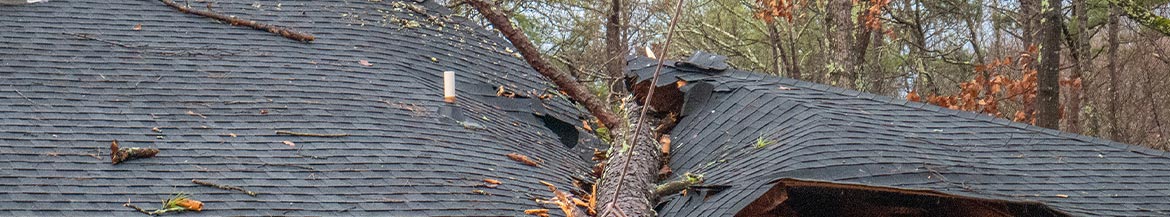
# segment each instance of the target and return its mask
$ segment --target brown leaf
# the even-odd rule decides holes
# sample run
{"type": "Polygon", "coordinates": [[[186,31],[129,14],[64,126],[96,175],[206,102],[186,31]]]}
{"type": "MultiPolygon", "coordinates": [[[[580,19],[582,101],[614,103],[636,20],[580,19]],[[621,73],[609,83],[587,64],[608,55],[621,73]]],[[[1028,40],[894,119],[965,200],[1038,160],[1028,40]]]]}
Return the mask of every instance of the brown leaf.
{"type": "Polygon", "coordinates": [[[265,115],[269,113],[269,111],[265,109],[261,109],[260,112],[261,115],[265,115]]]}
{"type": "Polygon", "coordinates": [[[516,153],[511,153],[506,155],[506,156],[515,161],[523,163],[531,166],[538,167],[539,165],[538,163],[532,160],[528,157],[524,155],[516,153]]]}
{"type": "Polygon", "coordinates": [[[372,66],[374,65],[366,60],[359,60],[359,63],[360,65],[370,67],[368,66],[372,66]]]}
{"type": "Polygon", "coordinates": [[[526,214],[531,215],[548,216],[549,209],[529,209],[524,211],[525,213],[526,214]]]}
{"type": "Polygon", "coordinates": [[[137,31],[142,29],[142,24],[138,23],[140,24],[136,24],[133,28],[133,30],[137,31]]]}
{"type": "Polygon", "coordinates": [[[591,126],[589,125],[588,121],[584,120],[581,120],[583,125],[583,128],[588,132],[593,132],[593,130],[591,126]]]}
{"type": "Polygon", "coordinates": [[[183,207],[188,210],[199,211],[201,211],[203,207],[203,203],[200,201],[192,199],[186,198],[180,198],[175,204],[179,206],[183,207]]]}
{"type": "Polygon", "coordinates": [[[158,132],[161,133],[161,130],[157,127],[153,127],[151,130],[154,132],[158,132]]]}
{"type": "Polygon", "coordinates": [[[235,138],[236,136],[237,138],[237,134],[231,133],[227,134],[231,137],[235,138]]]}
{"type": "Polygon", "coordinates": [[[494,179],[483,179],[484,183],[485,182],[490,184],[499,185],[503,183],[499,181],[494,179]]]}
{"type": "Polygon", "coordinates": [[[296,145],[296,144],[290,141],[283,141],[282,143],[291,147],[295,147],[296,145]]]}
{"type": "Polygon", "coordinates": [[[659,141],[661,145],[661,152],[665,155],[669,155],[671,150],[671,140],[669,135],[664,135],[659,138],[659,141]]]}

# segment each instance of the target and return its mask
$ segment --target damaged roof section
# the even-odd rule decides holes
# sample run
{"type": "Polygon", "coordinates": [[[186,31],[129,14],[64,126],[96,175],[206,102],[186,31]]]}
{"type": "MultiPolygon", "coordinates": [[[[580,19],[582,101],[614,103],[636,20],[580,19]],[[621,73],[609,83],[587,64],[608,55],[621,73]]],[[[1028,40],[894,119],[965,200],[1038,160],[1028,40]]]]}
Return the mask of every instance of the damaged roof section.
{"type": "Polygon", "coordinates": [[[317,38],[308,44],[246,27],[226,25],[204,17],[182,13],[157,1],[57,0],[0,10],[0,75],[0,191],[0,216],[36,216],[139,215],[123,205],[128,201],[153,209],[158,201],[182,191],[205,203],[201,214],[219,216],[371,216],[514,216],[534,208],[553,208],[532,201],[551,194],[540,180],[570,188],[570,174],[586,174],[591,166],[587,160],[598,141],[587,133],[555,123],[575,123],[583,113],[562,97],[531,97],[530,92],[546,92],[552,86],[513,53],[506,42],[472,23],[453,16],[434,1],[239,1],[191,2],[192,7],[312,33],[317,38]],[[460,97],[454,108],[481,126],[470,128],[443,120],[442,71],[457,71],[460,97]],[[123,147],[158,148],[157,156],[112,164],[108,156],[113,139],[123,147]],[[201,186],[192,179],[255,191],[256,198],[241,192],[201,186]],[[512,153],[530,157],[539,167],[509,160],[512,153]],[[496,96],[499,85],[529,98],[496,96]],[[283,134],[279,131],[345,136],[318,137],[283,134]]]}
{"type": "MultiPolygon", "coordinates": [[[[787,178],[866,186],[929,190],[962,197],[1044,204],[1056,211],[1074,216],[1170,216],[1170,200],[1170,160],[1164,152],[1041,128],[982,115],[812,83],[732,69],[703,68],[684,62],[667,61],[660,80],[690,85],[707,84],[710,96],[684,102],[689,109],[670,133],[673,146],[670,167],[678,174],[686,172],[706,174],[707,181],[686,195],[665,198],[658,211],[665,216],[726,216],[738,214],[774,187],[777,181],[787,178]]],[[[631,75],[651,75],[658,60],[638,57],[629,59],[631,75]]],[[[705,92],[691,90],[687,95],[705,92]]]]}

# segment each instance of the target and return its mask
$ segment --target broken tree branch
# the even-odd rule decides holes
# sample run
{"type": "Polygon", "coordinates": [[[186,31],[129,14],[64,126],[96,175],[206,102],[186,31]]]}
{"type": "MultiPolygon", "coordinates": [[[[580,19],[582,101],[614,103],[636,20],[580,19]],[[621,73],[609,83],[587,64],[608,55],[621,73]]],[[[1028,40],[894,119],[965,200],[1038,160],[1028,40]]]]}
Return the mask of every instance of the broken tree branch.
{"type": "Polygon", "coordinates": [[[551,80],[571,98],[580,103],[604,125],[612,131],[624,128],[619,118],[610,111],[606,103],[595,96],[582,85],[578,83],[573,76],[556,70],[549,62],[542,57],[536,48],[522,31],[513,26],[504,13],[499,11],[494,4],[481,0],[467,0],[466,2],[471,5],[482,15],[513,44],[532,68],[551,80]]]}
{"type": "Polygon", "coordinates": [[[128,201],[127,203],[123,204],[124,207],[128,207],[132,208],[141,213],[149,215],[153,215],[151,212],[147,211],[144,209],[137,206],[133,205],[128,201]]]}
{"type": "Polygon", "coordinates": [[[315,39],[313,35],[296,31],[286,27],[262,23],[255,21],[228,16],[209,11],[196,10],[170,0],[159,0],[163,3],[181,12],[203,16],[238,26],[246,26],[280,35],[290,39],[305,42],[309,42],[315,39]]]}
{"type": "Polygon", "coordinates": [[[275,134],[282,135],[302,136],[317,137],[342,137],[349,136],[349,134],[328,134],[308,133],[298,132],[288,131],[278,130],[275,134]]]}
{"type": "Polygon", "coordinates": [[[128,160],[143,158],[149,158],[154,156],[159,153],[159,149],[153,148],[137,148],[139,147],[123,148],[119,147],[119,145],[115,139],[111,144],[111,162],[115,165],[128,160]]]}
{"type": "Polygon", "coordinates": [[[193,178],[192,182],[196,184],[213,187],[219,188],[225,190],[229,190],[240,191],[253,197],[255,197],[257,193],[243,189],[243,188],[235,186],[218,184],[206,181],[198,180],[193,178]]]}
{"type": "Polygon", "coordinates": [[[654,190],[654,198],[660,198],[669,195],[675,194],[680,192],[690,187],[691,186],[703,183],[704,179],[702,174],[697,174],[687,173],[679,179],[668,182],[657,186],[654,190]]]}

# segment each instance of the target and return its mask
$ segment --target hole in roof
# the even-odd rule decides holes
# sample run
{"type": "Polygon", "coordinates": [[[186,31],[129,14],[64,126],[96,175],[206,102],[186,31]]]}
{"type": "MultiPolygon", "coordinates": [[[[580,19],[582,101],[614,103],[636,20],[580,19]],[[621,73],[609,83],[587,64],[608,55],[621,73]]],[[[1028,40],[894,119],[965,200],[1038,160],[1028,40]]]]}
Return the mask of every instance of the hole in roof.
{"type": "Polygon", "coordinates": [[[1069,215],[1050,208],[1044,204],[1033,202],[1020,202],[959,196],[933,191],[900,189],[896,188],[788,179],[781,179],[769,190],[734,216],[798,216],[802,217],[837,216],[891,216],[903,217],[926,216],[980,217],[1007,217],[1016,216],[1061,217],[1069,215]]]}
{"type": "Polygon", "coordinates": [[[567,148],[572,149],[578,144],[579,133],[575,127],[575,126],[569,123],[565,122],[550,115],[542,115],[532,114],[540,119],[544,126],[550,130],[559,137],[559,141],[567,148]]]}

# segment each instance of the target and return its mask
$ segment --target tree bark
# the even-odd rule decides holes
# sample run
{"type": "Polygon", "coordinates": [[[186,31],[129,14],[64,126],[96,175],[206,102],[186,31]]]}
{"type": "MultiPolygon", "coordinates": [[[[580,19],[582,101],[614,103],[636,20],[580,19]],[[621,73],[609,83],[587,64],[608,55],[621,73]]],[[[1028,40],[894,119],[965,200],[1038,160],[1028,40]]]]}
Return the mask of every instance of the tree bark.
{"type": "Polygon", "coordinates": [[[1118,116],[1120,104],[1118,101],[1120,97],[1117,90],[1120,87],[1119,82],[1118,54],[1119,44],[1119,16],[1120,12],[1115,5],[1111,5],[1109,19],[1107,35],[1108,41],[1108,62],[1107,66],[1110,77],[1110,83],[1108,91],[1109,95],[1109,110],[1108,114],[1110,125],[1110,138],[1115,141],[1124,143],[1126,140],[1123,135],[1123,128],[1119,124],[1118,116]]]}
{"type": "MultiPolygon", "coordinates": [[[[1073,0],[1073,14],[1077,23],[1076,33],[1071,51],[1074,58],[1074,65],[1069,77],[1069,81],[1076,81],[1081,80],[1085,71],[1087,71],[1092,67],[1089,53],[1091,46],[1087,24],[1088,20],[1087,13],[1088,9],[1086,0],[1073,0]]],[[[1065,130],[1071,133],[1081,133],[1080,115],[1083,99],[1083,85],[1078,85],[1074,83],[1067,88],[1065,99],[1067,99],[1065,114],[1065,130]]]]}
{"type": "MultiPolygon", "coordinates": [[[[597,189],[598,211],[598,217],[621,216],[652,216],[653,196],[654,185],[662,156],[658,143],[654,138],[653,131],[650,126],[657,126],[660,121],[648,114],[647,119],[642,123],[643,127],[636,135],[631,134],[635,127],[633,123],[614,138],[627,138],[635,135],[638,139],[632,144],[628,144],[628,139],[615,139],[615,144],[609,149],[609,157],[605,164],[605,168],[597,189]],[[621,176],[625,176],[624,180],[620,180],[621,176]]],[[[629,122],[638,121],[643,107],[630,102],[626,105],[629,122]]]]}
{"type": "Polygon", "coordinates": [[[608,105],[593,95],[572,76],[559,71],[552,67],[550,63],[542,57],[538,51],[525,34],[519,29],[511,25],[509,20],[494,4],[479,0],[466,0],[471,5],[511,42],[523,56],[533,69],[552,81],[571,98],[580,103],[604,125],[612,131],[618,130],[626,126],[621,124],[620,119],[611,112],[608,105]]]}
{"type": "Polygon", "coordinates": [[[850,47],[854,42],[852,32],[853,25],[852,16],[852,1],[848,0],[829,0],[826,6],[826,28],[830,41],[830,56],[828,76],[831,77],[826,81],[833,85],[849,88],[853,88],[854,79],[854,65],[851,64],[855,55],[850,47]]]}
{"type": "Polygon", "coordinates": [[[611,3],[606,25],[605,39],[606,43],[606,71],[609,78],[605,80],[609,83],[610,99],[614,99],[619,98],[614,96],[625,96],[625,87],[623,84],[624,70],[626,66],[625,58],[627,50],[623,36],[624,29],[621,21],[623,4],[621,0],[612,0],[611,3]]]}
{"type": "Polygon", "coordinates": [[[1061,117],[1059,106],[1059,75],[1061,28],[1063,16],[1061,14],[1061,1],[1055,0],[1045,0],[1048,7],[1043,10],[1045,19],[1042,23],[1042,30],[1041,35],[1042,39],[1041,56],[1041,64],[1038,73],[1038,87],[1036,104],[1037,114],[1036,125],[1042,127],[1053,129],[1059,129],[1059,122],[1061,117]]]}

